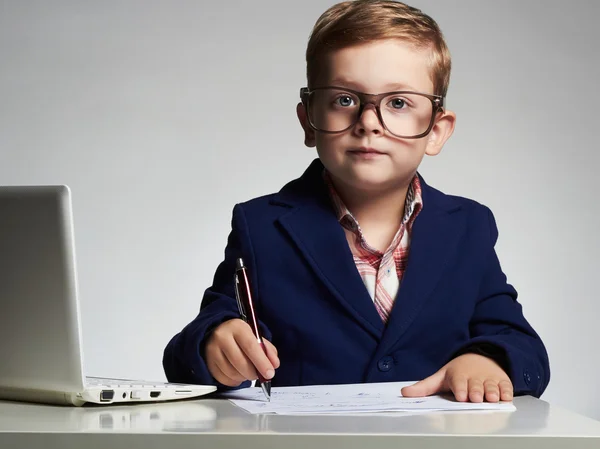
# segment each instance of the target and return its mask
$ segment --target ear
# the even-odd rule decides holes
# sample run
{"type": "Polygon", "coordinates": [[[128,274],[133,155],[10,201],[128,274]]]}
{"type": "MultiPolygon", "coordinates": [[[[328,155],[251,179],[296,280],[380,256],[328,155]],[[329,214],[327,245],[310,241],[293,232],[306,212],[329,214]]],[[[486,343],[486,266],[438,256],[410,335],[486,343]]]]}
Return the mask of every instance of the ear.
{"type": "Polygon", "coordinates": [[[315,147],[316,145],[315,132],[313,128],[309,124],[305,106],[300,102],[297,106],[297,115],[305,134],[305,145],[308,147],[315,147]]]}
{"type": "Polygon", "coordinates": [[[431,131],[428,136],[428,141],[425,153],[430,156],[434,156],[440,153],[444,145],[453,133],[456,121],[456,114],[451,111],[444,110],[443,112],[439,113],[435,120],[434,124],[431,131]]]}

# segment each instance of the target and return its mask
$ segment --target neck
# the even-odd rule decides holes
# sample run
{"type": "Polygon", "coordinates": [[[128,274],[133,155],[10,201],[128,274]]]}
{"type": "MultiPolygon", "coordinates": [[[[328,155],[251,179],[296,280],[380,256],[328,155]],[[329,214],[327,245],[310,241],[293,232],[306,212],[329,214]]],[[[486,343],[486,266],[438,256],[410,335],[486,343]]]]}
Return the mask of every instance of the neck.
{"type": "Polygon", "coordinates": [[[405,211],[405,202],[409,186],[414,175],[405,180],[387,188],[372,190],[363,190],[357,189],[352,186],[345,184],[335,177],[331,177],[333,184],[338,194],[346,206],[361,225],[361,227],[377,223],[379,225],[386,225],[399,228],[403,219],[405,211]]]}

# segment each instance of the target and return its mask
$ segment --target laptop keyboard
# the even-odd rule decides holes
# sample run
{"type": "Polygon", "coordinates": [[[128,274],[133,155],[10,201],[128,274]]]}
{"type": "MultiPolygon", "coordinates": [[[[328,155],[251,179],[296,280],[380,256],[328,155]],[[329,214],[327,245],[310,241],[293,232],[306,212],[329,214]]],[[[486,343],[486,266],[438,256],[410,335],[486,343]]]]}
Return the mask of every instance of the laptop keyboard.
{"type": "Polygon", "coordinates": [[[152,382],[137,380],[105,378],[92,377],[86,377],[86,385],[90,387],[115,388],[141,388],[164,389],[173,389],[180,388],[182,384],[177,384],[161,382],[152,382]]]}

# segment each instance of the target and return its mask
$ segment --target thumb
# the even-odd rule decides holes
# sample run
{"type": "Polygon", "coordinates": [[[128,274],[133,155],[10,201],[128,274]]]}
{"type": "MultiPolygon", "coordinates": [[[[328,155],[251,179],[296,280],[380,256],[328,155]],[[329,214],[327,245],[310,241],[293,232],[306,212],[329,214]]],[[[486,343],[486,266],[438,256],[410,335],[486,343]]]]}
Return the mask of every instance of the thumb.
{"type": "Polygon", "coordinates": [[[267,351],[267,356],[269,359],[274,368],[276,369],[280,366],[280,362],[278,356],[278,352],[276,348],[271,342],[264,338],[263,337],[263,342],[267,351]]]}
{"type": "Polygon", "coordinates": [[[445,373],[445,369],[443,368],[431,376],[430,376],[410,386],[405,387],[400,390],[403,397],[422,397],[436,394],[442,391],[444,385],[445,373]]]}

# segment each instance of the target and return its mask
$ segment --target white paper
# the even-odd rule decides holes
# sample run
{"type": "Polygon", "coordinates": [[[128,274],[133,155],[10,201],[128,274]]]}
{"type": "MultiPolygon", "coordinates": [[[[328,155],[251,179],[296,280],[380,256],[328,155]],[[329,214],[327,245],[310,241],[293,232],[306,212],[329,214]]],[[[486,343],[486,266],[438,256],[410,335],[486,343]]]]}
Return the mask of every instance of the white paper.
{"type": "Polygon", "coordinates": [[[398,412],[455,411],[462,410],[498,410],[511,411],[516,410],[512,402],[487,403],[456,402],[451,396],[432,396],[420,398],[404,398],[400,392],[401,388],[413,382],[397,382],[395,383],[375,383],[294,387],[273,387],[271,394],[271,402],[267,401],[261,389],[255,387],[223,393],[222,397],[229,399],[236,405],[253,414],[264,413],[287,414],[337,414],[360,413],[398,412]]]}

